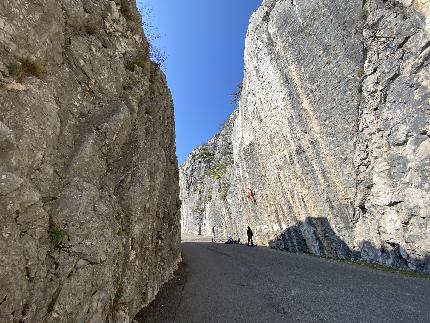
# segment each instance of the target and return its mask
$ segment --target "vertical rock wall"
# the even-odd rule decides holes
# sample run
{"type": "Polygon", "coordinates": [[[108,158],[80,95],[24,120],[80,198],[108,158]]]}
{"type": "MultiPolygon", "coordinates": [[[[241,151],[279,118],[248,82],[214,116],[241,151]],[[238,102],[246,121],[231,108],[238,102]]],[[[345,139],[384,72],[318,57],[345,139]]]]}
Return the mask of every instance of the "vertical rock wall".
{"type": "Polygon", "coordinates": [[[362,246],[362,256],[368,259],[379,258],[390,263],[383,251],[392,251],[403,264],[429,272],[430,252],[430,187],[430,47],[430,4],[426,1],[364,1],[364,28],[363,32],[364,54],[364,72],[359,113],[359,125],[354,162],[357,179],[357,193],[355,197],[355,205],[357,209],[356,239],[355,243],[362,246]],[[382,246],[383,250],[375,249],[374,246],[382,246]]]}
{"type": "MultiPolygon", "coordinates": [[[[204,233],[209,234],[214,222],[224,237],[228,232],[245,239],[247,225],[253,227],[258,242],[286,250],[344,259],[363,259],[388,265],[426,272],[430,272],[429,186],[430,162],[429,115],[430,109],[429,66],[430,40],[429,4],[424,1],[322,1],[289,1],[273,0],[264,2],[251,18],[245,48],[245,73],[242,93],[233,127],[227,128],[233,151],[217,150],[218,135],[208,144],[215,161],[221,158],[233,160],[222,181],[228,182],[228,195],[222,200],[215,198],[198,207],[202,212],[204,233]],[[248,185],[255,192],[256,203],[249,202],[245,196],[248,185]]],[[[181,186],[183,203],[182,214],[183,230],[196,230],[189,224],[196,213],[192,212],[199,197],[189,191],[183,182],[195,176],[195,152],[181,169],[181,186]]],[[[220,185],[219,180],[207,178],[205,187],[220,185]]],[[[200,173],[213,166],[207,163],[198,167],[200,173]]]]}
{"type": "Polygon", "coordinates": [[[232,182],[231,180],[234,175],[233,169],[233,148],[231,137],[233,126],[237,116],[236,111],[230,117],[219,134],[218,134],[206,144],[194,150],[180,170],[180,197],[183,202],[181,208],[181,224],[182,232],[186,233],[212,235],[212,229],[215,225],[216,240],[226,239],[227,231],[231,226],[233,211],[229,209],[230,205],[227,201],[227,198],[235,188],[231,187],[232,182]]]}
{"type": "Polygon", "coordinates": [[[162,284],[169,278],[180,260],[179,241],[179,195],[172,100],[163,73],[149,58],[149,47],[142,30],[140,17],[134,0],[99,1],[16,0],[0,2],[0,322],[128,322],[137,311],[152,300],[162,284]]]}

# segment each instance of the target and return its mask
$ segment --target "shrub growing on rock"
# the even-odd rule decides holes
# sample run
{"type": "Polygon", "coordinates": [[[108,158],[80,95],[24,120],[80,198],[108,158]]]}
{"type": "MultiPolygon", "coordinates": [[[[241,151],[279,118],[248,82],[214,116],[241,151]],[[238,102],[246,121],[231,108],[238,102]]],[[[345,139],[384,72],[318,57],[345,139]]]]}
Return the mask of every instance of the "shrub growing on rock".
{"type": "Polygon", "coordinates": [[[10,75],[15,77],[21,79],[25,77],[32,76],[40,78],[46,73],[46,69],[44,64],[38,61],[30,59],[29,57],[24,57],[26,58],[21,58],[16,61],[11,63],[7,65],[8,70],[10,75]]]}
{"type": "Polygon", "coordinates": [[[59,243],[63,240],[65,236],[65,232],[63,229],[56,227],[52,228],[48,231],[51,240],[54,242],[58,244],[59,243]]]}

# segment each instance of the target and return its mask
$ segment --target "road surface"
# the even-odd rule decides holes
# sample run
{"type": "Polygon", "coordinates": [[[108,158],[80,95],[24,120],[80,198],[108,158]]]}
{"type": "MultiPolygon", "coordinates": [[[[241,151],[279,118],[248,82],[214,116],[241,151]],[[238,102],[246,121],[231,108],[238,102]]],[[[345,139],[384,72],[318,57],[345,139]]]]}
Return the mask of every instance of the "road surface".
{"type": "Polygon", "coordinates": [[[201,242],[183,242],[182,247],[184,264],[177,276],[160,294],[157,300],[146,310],[136,317],[137,322],[177,322],[181,323],[224,322],[349,322],[430,322],[430,281],[418,278],[413,278],[310,256],[283,252],[261,247],[252,247],[201,242]]]}

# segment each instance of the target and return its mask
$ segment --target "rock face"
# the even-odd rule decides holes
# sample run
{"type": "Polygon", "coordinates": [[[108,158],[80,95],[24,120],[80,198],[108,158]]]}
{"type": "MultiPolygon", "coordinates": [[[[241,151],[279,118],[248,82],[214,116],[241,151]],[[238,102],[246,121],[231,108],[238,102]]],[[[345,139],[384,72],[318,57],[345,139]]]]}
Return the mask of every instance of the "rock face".
{"type": "Polygon", "coordinates": [[[196,233],[200,225],[204,234],[210,234],[213,225],[224,240],[227,233],[245,240],[247,225],[253,227],[257,242],[293,252],[307,252],[322,256],[345,259],[362,259],[387,265],[430,273],[429,181],[430,171],[430,9],[427,1],[338,0],[330,1],[272,1],[264,2],[252,16],[246,42],[243,89],[234,120],[207,145],[193,152],[180,171],[183,231],[196,233]],[[209,176],[219,160],[227,162],[228,166],[219,178],[209,176]],[[248,186],[253,192],[256,202],[249,201],[245,194],[248,186]],[[213,193],[211,199],[206,198],[208,191],[224,193],[213,193]],[[222,187],[229,187],[225,195],[222,187]],[[201,158],[203,152],[209,159],[201,158]]]}
{"type": "Polygon", "coordinates": [[[134,0],[96,1],[36,0],[32,1],[15,0],[0,2],[0,276],[0,322],[128,322],[139,309],[152,300],[162,284],[169,278],[180,260],[179,194],[172,101],[163,73],[149,58],[149,47],[142,30],[140,17],[134,0]]]}
{"type": "Polygon", "coordinates": [[[226,198],[233,192],[231,189],[232,179],[234,175],[233,168],[233,157],[232,132],[234,123],[237,117],[236,111],[230,117],[220,132],[211,140],[207,144],[200,147],[193,151],[183,166],[181,167],[179,175],[181,188],[180,193],[182,202],[181,211],[181,227],[183,233],[212,235],[212,229],[215,225],[215,235],[217,240],[225,239],[227,232],[232,226],[231,222],[227,223],[224,221],[233,221],[233,216],[235,210],[230,210],[230,204],[226,198]]]}

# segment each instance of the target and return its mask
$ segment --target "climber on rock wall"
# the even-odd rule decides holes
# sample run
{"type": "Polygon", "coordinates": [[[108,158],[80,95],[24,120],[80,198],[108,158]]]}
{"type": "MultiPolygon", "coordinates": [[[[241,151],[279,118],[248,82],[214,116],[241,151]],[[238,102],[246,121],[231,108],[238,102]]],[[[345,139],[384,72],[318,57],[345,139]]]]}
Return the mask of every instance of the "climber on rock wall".
{"type": "Polygon", "coordinates": [[[248,186],[246,190],[246,196],[249,202],[254,203],[256,203],[255,195],[251,188],[248,186]]]}

